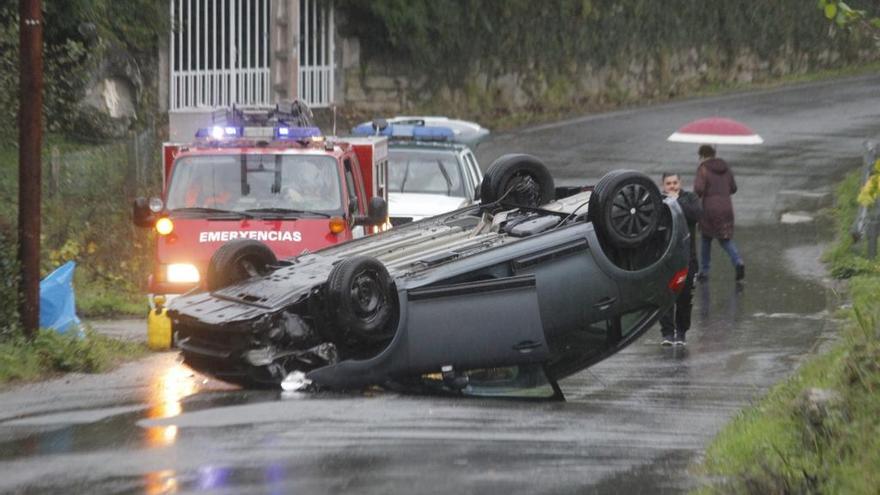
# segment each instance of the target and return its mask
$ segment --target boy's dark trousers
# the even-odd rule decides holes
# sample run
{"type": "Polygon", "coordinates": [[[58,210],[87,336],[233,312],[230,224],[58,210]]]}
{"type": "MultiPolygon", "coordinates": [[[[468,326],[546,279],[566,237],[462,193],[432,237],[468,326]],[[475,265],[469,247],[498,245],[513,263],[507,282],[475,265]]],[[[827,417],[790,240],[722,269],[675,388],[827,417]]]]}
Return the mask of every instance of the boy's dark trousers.
{"type": "Polygon", "coordinates": [[[671,339],[676,329],[682,336],[690,329],[691,321],[693,290],[695,270],[689,270],[684,286],[676,299],[674,305],[667,310],[660,318],[660,323],[662,335],[671,339]]]}

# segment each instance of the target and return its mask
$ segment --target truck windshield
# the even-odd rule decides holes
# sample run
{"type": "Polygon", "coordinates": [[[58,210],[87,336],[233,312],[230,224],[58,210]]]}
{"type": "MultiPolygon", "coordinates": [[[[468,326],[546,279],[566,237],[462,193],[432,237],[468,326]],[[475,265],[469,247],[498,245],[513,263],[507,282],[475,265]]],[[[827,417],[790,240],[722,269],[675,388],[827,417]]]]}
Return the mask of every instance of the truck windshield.
{"type": "Polygon", "coordinates": [[[168,191],[167,206],[170,211],[188,208],[246,212],[250,210],[291,210],[329,214],[342,211],[340,180],[336,160],[330,156],[263,154],[242,154],[238,155],[204,155],[184,157],[176,162],[168,191]]]}
{"type": "Polygon", "coordinates": [[[389,193],[425,193],[461,197],[465,197],[459,165],[455,153],[431,150],[389,149],[389,193]]]}

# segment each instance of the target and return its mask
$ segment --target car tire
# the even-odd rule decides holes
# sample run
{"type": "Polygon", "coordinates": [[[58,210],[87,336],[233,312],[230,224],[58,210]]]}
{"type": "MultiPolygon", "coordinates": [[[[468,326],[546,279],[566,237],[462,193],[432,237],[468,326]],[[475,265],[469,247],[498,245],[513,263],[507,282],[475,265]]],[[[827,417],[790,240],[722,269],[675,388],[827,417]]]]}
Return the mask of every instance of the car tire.
{"type": "Polygon", "coordinates": [[[555,186],[552,176],[546,166],[536,157],[524,154],[509,154],[500,157],[494,161],[485,174],[480,187],[480,198],[483,205],[500,201],[512,204],[531,207],[537,207],[554,200],[555,186]]]}
{"type": "Polygon", "coordinates": [[[374,258],[367,256],[356,256],[343,260],[334,266],[328,278],[327,285],[328,298],[334,322],[339,330],[345,335],[372,342],[384,341],[392,337],[395,331],[391,322],[395,312],[396,302],[390,275],[384,265],[374,258]]]}
{"type": "Polygon", "coordinates": [[[215,252],[210,261],[207,270],[205,284],[208,291],[215,291],[255,276],[260,276],[269,273],[274,265],[277,265],[277,258],[270,248],[262,242],[250,239],[238,239],[224,244],[215,252]]]}
{"type": "Polygon", "coordinates": [[[662,197],[656,184],[643,173],[631,170],[624,170],[607,173],[595,187],[589,200],[588,218],[606,242],[617,248],[634,248],[653,236],[661,223],[663,203],[662,197]]]}

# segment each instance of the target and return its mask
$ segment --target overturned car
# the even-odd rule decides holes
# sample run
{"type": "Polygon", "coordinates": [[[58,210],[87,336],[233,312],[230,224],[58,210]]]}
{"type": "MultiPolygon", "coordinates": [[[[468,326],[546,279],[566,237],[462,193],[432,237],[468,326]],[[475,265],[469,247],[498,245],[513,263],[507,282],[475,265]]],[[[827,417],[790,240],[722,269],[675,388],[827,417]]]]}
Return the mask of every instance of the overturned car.
{"type": "Polygon", "coordinates": [[[462,393],[548,388],[559,395],[556,381],[610,356],[638,338],[672,302],[686,280],[688,261],[688,230],[676,201],[663,198],[656,185],[641,172],[624,170],[608,173],[594,187],[556,188],[544,164],[530,155],[505,155],[491,165],[481,186],[482,203],[353,241],[278,261],[267,247],[251,239],[230,242],[216,252],[209,268],[206,291],[185,295],[172,301],[169,311],[186,364],[201,372],[243,386],[309,385],[322,388],[347,389],[375,385],[401,389],[432,389],[462,393]]]}

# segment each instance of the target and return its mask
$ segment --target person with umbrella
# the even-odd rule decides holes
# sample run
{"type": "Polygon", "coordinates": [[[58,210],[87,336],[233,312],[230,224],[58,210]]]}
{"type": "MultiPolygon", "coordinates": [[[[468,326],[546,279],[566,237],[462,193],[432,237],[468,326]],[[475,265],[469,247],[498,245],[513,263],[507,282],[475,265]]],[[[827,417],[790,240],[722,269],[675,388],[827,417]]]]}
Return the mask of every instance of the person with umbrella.
{"type": "MultiPolygon", "coordinates": [[[[730,258],[736,271],[736,281],[742,280],[745,275],[745,266],[732,239],[734,227],[734,216],[731,196],[737,189],[733,174],[726,162],[716,157],[716,151],[713,146],[702,144],[698,153],[700,161],[694,185],[694,191],[702,199],[703,215],[700,220],[701,242],[701,267],[697,279],[704,280],[708,277],[711,260],[711,244],[713,239],[717,239],[730,258]]],[[[730,145],[759,145],[765,141],[749,127],[732,119],[720,117],[711,117],[696,120],[685,125],[668,137],[668,141],[681,143],[710,143],[730,145]]]]}
{"type": "Polygon", "coordinates": [[[732,172],[724,160],[716,157],[715,149],[708,145],[701,145],[698,153],[700,160],[694,184],[694,191],[702,199],[703,214],[699,221],[701,236],[701,265],[698,279],[705,280],[709,275],[711,259],[711,243],[715,238],[727,254],[735,268],[737,282],[745,277],[745,266],[733,241],[734,223],[734,214],[731,196],[737,192],[737,186],[732,172]]]}

